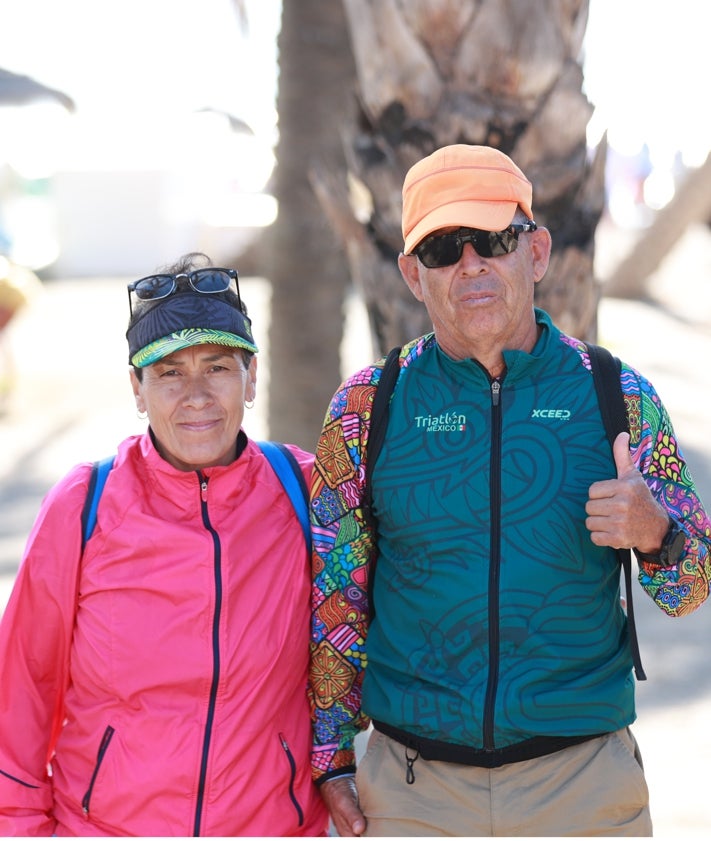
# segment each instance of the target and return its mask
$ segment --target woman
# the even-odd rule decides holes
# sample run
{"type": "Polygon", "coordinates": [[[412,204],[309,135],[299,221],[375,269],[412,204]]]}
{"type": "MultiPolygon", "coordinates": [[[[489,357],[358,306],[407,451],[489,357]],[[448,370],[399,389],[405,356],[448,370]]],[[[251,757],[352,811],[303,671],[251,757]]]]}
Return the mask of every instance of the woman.
{"type": "MultiPolygon", "coordinates": [[[[149,429],[122,442],[100,499],[95,529],[82,554],[82,512],[87,496],[91,464],[79,464],[48,493],[34,525],[0,631],[0,835],[278,836],[326,834],[328,819],[308,769],[311,734],[306,686],[309,636],[309,559],[298,518],[275,473],[258,447],[241,428],[245,405],[256,396],[256,349],[234,271],[212,267],[206,255],[189,254],[167,271],[129,284],[130,319],[127,334],[132,387],[138,411],[148,413],[149,429]]],[[[314,457],[289,446],[306,477],[314,457]]]]}

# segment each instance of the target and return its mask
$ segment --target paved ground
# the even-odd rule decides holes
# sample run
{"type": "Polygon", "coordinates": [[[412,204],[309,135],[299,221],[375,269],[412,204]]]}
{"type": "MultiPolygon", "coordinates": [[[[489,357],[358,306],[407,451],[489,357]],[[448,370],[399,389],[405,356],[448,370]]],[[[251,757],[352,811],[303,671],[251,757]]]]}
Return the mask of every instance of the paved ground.
{"type": "MultiPolygon", "coordinates": [[[[41,294],[11,328],[9,339],[16,358],[17,390],[0,424],[0,611],[5,606],[27,534],[42,497],[51,484],[75,462],[94,459],[113,451],[119,439],[144,427],[136,416],[128,380],[123,333],[127,316],[124,279],[50,281],[44,284],[41,294]]],[[[711,830],[711,799],[708,782],[711,771],[711,667],[708,653],[711,636],[711,603],[684,620],[668,620],[637,590],[636,606],[644,665],[649,679],[638,686],[638,722],[634,728],[645,758],[657,837],[706,838],[711,830]]],[[[706,228],[690,232],[677,250],[664,263],[655,279],[656,304],[603,300],[600,311],[600,340],[652,379],[669,409],[703,499],[711,506],[711,374],[711,235],[706,228]]],[[[268,376],[267,330],[269,285],[260,279],[247,279],[242,289],[255,321],[256,338],[264,352],[260,354],[260,382],[263,390],[268,376]]],[[[346,370],[368,360],[361,357],[366,322],[356,307],[353,312],[346,370]]],[[[255,438],[267,434],[259,397],[245,424],[255,438]]],[[[598,248],[603,273],[621,246],[607,238],[598,248]]]]}

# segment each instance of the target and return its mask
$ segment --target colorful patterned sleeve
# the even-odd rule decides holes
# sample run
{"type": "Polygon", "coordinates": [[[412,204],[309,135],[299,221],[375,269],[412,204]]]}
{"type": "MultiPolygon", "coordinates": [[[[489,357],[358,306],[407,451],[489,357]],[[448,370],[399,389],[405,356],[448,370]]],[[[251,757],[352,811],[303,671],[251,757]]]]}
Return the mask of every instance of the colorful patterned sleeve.
{"type": "Polygon", "coordinates": [[[365,645],[368,623],[368,567],[374,547],[372,535],[363,515],[362,503],[365,475],[365,456],[372,403],[381,368],[373,365],[352,376],[335,395],[329,407],[317,447],[311,490],[311,513],[313,537],[313,569],[310,691],[314,724],[313,777],[320,783],[334,776],[355,770],[354,736],[370,724],[360,708],[362,678],[366,662],[365,645]]]}
{"type": "Polygon", "coordinates": [[[621,378],[630,425],[632,458],[658,501],[682,527],[686,535],[685,549],[677,565],[662,568],[639,561],[639,580],[643,588],[661,609],[670,616],[681,616],[697,609],[708,597],[711,578],[711,523],[699,497],[687,464],[684,459],[666,409],[652,385],[634,369],[624,364],[621,378]]]}

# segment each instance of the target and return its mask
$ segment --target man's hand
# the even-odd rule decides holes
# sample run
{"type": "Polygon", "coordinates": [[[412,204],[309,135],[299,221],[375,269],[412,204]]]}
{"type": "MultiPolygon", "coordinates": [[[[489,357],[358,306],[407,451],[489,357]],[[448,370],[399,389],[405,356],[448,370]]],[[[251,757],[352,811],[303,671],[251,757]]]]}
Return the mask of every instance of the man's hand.
{"type": "Polygon", "coordinates": [[[596,545],[617,548],[635,548],[644,553],[654,553],[659,550],[668,528],[668,516],[665,510],[657,503],[642,476],[633,463],[629,450],[629,433],[620,433],[614,441],[613,454],[617,471],[617,478],[593,483],[589,490],[589,497],[586,507],[586,526],[590,532],[592,542],[596,545]]]}
{"type": "Polygon", "coordinates": [[[366,829],[366,820],[359,808],[357,791],[354,776],[344,776],[327,781],[320,786],[320,793],[329,811],[336,830],[339,836],[346,837],[360,836],[366,829]]]}

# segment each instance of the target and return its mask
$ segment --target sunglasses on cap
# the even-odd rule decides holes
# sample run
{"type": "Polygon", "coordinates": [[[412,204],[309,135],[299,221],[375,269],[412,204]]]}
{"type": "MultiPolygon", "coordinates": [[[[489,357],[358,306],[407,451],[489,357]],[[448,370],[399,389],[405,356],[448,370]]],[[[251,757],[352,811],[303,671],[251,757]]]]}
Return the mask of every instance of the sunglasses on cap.
{"type": "Polygon", "coordinates": [[[538,225],[533,221],[520,224],[512,224],[502,231],[489,231],[470,228],[461,228],[456,232],[430,235],[412,250],[426,268],[438,268],[456,264],[462,257],[464,244],[470,242],[478,256],[486,258],[496,257],[511,253],[517,249],[519,233],[536,231],[538,225]]]}
{"type": "Polygon", "coordinates": [[[133,296],[142,301],[153,301],[163,299],[173,294],[186,282],[196,292],[203,294],[212,294],[225,292],[232,286],[238,297],[240,309],[242,309],[237,270],[214,267],[208,267],[185,273],[173,274],[165,273],[150,275],[128,284],[129,304],[131,315],[133,315],[133,296]]]}

